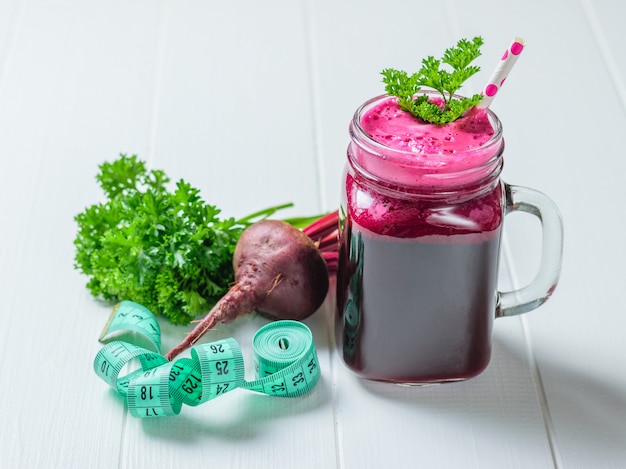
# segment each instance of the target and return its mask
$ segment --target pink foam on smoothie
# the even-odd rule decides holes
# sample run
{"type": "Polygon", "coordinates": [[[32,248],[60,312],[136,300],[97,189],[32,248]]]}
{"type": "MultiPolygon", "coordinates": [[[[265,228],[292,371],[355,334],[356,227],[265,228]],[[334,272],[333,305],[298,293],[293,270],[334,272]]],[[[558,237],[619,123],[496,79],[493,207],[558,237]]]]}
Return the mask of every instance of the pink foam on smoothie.
{"type": "Polygon", "coordinates": [[[366,112],[361,121],[362,128],[372,139],[388,147],[423,155],[438,155],[445,156],[448,161],[462,160],[465,152],[480,147],[492,138],[494,131],[488,119],[487,111],[482,109],[474,109],[465,116],[451,123],[444,125],[428,124],[399,108],[394,98],[380,103],[366,112]]]}
{"type": "Polygon", "coordinates": [[[429,124],[399,108],[395,97],[379,101],[363,113],[358,130],[366,141],[363,145],[352,145],[352,155],[356,163],[366,172],[389,183],[410,186],[421,185],[440,188],[452,185],[462,185],[481,179],[481,166],[490,163],[501,149],[502,141],[494,138],[495,132],[489,118],[489,111],[485,109],[472,109],[464,116],[454,122],[443,125],[429,124]]]}

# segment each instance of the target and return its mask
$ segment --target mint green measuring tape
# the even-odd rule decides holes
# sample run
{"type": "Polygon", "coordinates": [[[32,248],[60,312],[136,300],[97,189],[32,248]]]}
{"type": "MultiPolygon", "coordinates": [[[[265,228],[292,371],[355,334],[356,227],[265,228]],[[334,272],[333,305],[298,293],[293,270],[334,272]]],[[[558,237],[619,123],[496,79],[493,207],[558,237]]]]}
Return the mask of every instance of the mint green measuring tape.
{"type": "Polygon", "coordinates": [[[183,404],[194,406],[204,403],[239,387],[274,396],[285,397],[299,397],[312,390],[320,378],[320,369],[311,331],[305,324],[295,321],[278,321],[270,323],[258,330],[253,339],[255,381],[246,381],[244,375],[244,363],[241,350],[235,339],[231,338],[194,346],[190,349],[191,357],[183,357],[170,362],[161,354],[160,329],[155,317],[146,307],[130,301],[123,301],[115,307],[100,339],[116,331],[132,331],[149,343],[154,350],[149,350],[136,344],[137,340],[117,340],[107,343],[97,354],[94,360],[94,369],[97,375],[126,398],[131,415],[144,418],[176,415],[180,413],[183,404]],[[140,367],[124,376],[119,376],[126,364],[135,358],[139,360],[140,367]]]}

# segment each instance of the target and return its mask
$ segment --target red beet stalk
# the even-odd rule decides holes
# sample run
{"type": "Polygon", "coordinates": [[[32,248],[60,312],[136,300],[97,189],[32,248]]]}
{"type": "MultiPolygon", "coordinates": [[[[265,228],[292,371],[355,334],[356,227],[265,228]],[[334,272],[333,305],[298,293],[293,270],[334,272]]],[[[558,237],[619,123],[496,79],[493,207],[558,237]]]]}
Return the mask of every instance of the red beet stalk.
{"type": "Polygon", "coordinates": [[[308,236],[314,241],[326,263],[330,274],[336,273],[338,260],[339,237],[339,220],[338,211],[336,210],[320,218],[302,230],[308,236]]]}

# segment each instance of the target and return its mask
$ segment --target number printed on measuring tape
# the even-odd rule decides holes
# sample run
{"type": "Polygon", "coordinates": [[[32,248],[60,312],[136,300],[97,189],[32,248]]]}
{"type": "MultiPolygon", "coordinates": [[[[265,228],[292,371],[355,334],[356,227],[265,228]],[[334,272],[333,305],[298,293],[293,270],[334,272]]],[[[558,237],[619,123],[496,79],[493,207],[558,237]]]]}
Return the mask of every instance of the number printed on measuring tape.
{"type": "Polygon", "coordinates": [[[305,324],[295,321],[278,321],[268,324],[257,331],[253,339],[253,348],[256,380],[246,382],[244,362],[241,350],[235,339],[229,338],[210,343],[198,345],[191,348],[191,357],[183,357],[170,362],[161,354],[160,331],[156,318],[148,309],[134,302],[123,301],[114,308],[101,336],[100,341],[114,331],[132,331],[147,340],[154,350],[149,350],[127,340],[115,340],[104,345],[94,358],[94,370],[98,376],[118,392],[125,396],[130,414],[141,418],[178,415],[183,405],[196,406],[238,388],[242,388],[278,397],[299,397],[311,391],[319,381],[320,369],[311,331],[305,324]],[[123,376],[119,376],[126,364],[137,358],[141,367],[123,376]]]}

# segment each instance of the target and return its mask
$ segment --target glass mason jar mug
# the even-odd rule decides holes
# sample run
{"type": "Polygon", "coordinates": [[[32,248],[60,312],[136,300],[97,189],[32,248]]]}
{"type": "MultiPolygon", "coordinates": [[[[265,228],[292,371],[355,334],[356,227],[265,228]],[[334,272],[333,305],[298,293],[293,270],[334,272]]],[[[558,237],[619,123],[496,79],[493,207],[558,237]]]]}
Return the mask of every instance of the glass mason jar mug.
{"type": "Polygon", "coordinates": [[[414,384],[463,380],[479,374],[490,362],[493,318],[524,313],[541,305],[554,291],[560,274],[563,230],[558,209],[547,196],[532,189],[507,184],[500,179],[504,145],[501,122],[491,110],[485,111],[494,133],[485,143],[448,159],[440,154],[418,156],[412,151],[396,149],[375,140],[363,129],[362,120],[369,110],[391,98],[383,95],[368,101],[358,108],[350,125],[350,141],[342,185],[340,250],[337,283],[336,339],[339,352],[346,365],[362,377],[399,383],[414,384]],[[505,214],[519,210],[537,216],[542,222],[542,256],[537,276],[529,285],[512,292],[499,292],[497,286],[502,225],[505,214]]]}

